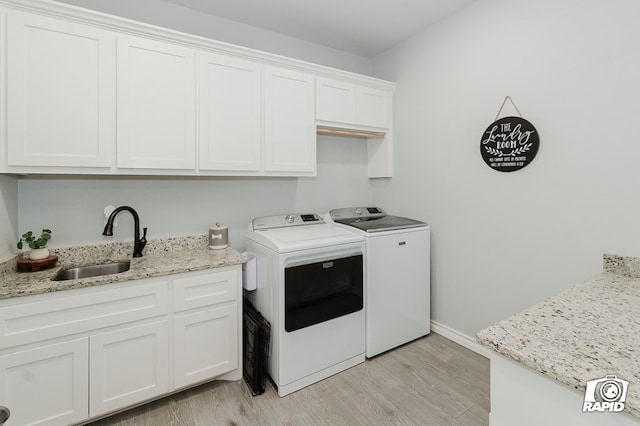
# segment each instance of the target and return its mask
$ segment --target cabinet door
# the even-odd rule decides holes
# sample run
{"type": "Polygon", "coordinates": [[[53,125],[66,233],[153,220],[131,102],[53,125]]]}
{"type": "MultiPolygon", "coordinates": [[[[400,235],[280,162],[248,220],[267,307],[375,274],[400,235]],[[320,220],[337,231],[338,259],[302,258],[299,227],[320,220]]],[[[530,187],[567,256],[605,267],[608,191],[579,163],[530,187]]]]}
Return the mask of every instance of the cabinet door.
{"type": "Polygon", "coordinates": [[[392,113],[392,92],[364,87],[358,87],[356,99],[356,124],[366,126],[385,128],[391,127],[392,113]]]}
{"type": "Polygon", "coordinates": [[[181,46],[135,37],[119,36],[117,46],[117,164],[118,168],[195,169],[195,51],[181,46]]]}
{"type": "Polygon", "coordinates": [[[115,140],[115,35],[99,29],[59,19],[53,19],[37,15],[12,11],[7,14],[7,104],[8,166],[110,167],[110,149],[115,140]]]}
{"type": "Polygon", "coordinates": [[[312,76],[297,72],[278,68],[268,67],[265,72],[265,172],[282,172],[293,175],[314,175],[316,168],[316,144],[314,88],[314,80],[312,76]]]}
{"type": "Polygon", "coordinates": [[[0,356],[0,401],[11,410],[11,417],[8,424],[15,425],[37,424],[58,425],[66,425],[78,422],[88,418],[88,342],[87,337],[66,342],[47,345],[34,349],[22,351],[0,356]]]}
{"type": "Polygon", "coordinates": [[[316,119],[335,122],[356,124],[356,89],[354,85],[334,80],[322,79],[318,79],[316,83],[316,119]]]}
{"type": "Polygon", "coordinates": [[[199,66],[198,86],[199,94],[199,166],[200,170],[261,171],[262,121],[262,84],[261,73],[263,67],[258,63],[212,54],[201,53],[198,60],[199,66]]]}
{"type": "Polygon", "coordinates": [[[168,342],[168,322],[166,320],[95,335],[90,337],[90,397],[89,412],[92,417],[149,399],[168,392],[169,347],[168,342]]]}
{"type": "Polygon", "coordinates": [[[174,357],[175,387],[178,388],[218,376],[238,368],[239,363],[238,356],[238,312],[237,304],[230,305],[174,317],[174,357]]]}

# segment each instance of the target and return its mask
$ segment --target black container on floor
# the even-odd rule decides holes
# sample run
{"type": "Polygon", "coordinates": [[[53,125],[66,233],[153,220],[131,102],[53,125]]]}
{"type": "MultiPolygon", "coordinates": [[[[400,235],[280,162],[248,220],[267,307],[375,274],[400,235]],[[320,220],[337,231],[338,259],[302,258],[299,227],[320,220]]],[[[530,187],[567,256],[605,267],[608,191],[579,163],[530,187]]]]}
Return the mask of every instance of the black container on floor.
{"type": "Polygon", "coordinates": [[[243,328],[243,376],[245,381],[249,387],[253,396],[262,394],[265,390],[267,375],[266,369],[268,360],[270,337],[270,324],[255,308],[245,297],[244,301],[243,328]]]}

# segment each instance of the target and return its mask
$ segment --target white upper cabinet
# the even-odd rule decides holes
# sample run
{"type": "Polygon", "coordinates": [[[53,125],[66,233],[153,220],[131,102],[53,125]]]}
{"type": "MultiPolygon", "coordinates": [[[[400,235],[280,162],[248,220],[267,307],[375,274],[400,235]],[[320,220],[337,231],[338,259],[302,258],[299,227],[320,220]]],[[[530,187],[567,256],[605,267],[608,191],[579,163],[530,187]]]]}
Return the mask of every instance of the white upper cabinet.
{"type": "Polygon", "coordinates": [[[316,119],[342,123],[356,123],[356,92],[355,85],[339,81],[324,79],[317,79],[316,86],[316,119]]]}
{"type": "Polygon", "coordinates": [[[216,54],[201,52],[198,56],[199,138],[199,161],[198,165],[200,170],[247,171],[260,172],[262,165],[262,72],[263,66],[256,62],[238,59],[216,54]]]}
{"type": "Polygon", "coordinates": [[[386,129],[391,127],[392,113],[392,91],[377,89],[336,80],[326,79],[318,79],[316,87],[316,120],[344,124],[379,128],[386,129]]]}
{"type": "Polygon", "coordinates": [[[316,83],[316,122],[318,126],[333,128],[355,130],[359,136],[367,136],[366,132],[370,132],[367,138],[368,166],[368,176],[372,178],[387,177],[393,177],[393,138],[392,134],[393,114],[393,84],[377,81],[379,87],[372,87],[338,80],[323,78],[317,78],[316,83]]]}
{"type": "Polygon", "coordinates": [[[7,93],[6,137],[10,142],[7,147],[7,166],[95,167],[108,167],[110,163],[110,148],[114,142],[115,120],[115,35],[111,32],[69,21],[15,11],[6,16],[8,49],[6,51],[7,93]]]}
{"type": "Polygon", "coordinates": [[[380,90],[362,86],[358,86],[356,90],[356,124],[366,126],[385,128],[391,127],[392,113],[392,92],[388,90],[380,90]]]}
{"type": "Polygon", "coordinates": [[[316,172],[316,126],[374,132],[386,136],[369,144],[369,177],[391,176],[393,83],[244,48],[55,2],[36,0],[0,0],[0,95],[0,173],[228,176],[314,176],[316,172]]]}
{"type": "Polygon", "coordinates": [[[267,67],[265,71],[265,161],[264,168],[266,172],[282,172],[300,175],[315,175],[316,167],[316,139],[314,111],[314,79],[311,75],[290,70],[272,67],[267,67]]]}
{"type": "Polygon", "coordinates": [[[167,169],[195,169],[196,136],[195,101],[195,51],[181,46],[138,37],[120,35],[118,39],[117,48],[117,168],[167,169]]]}

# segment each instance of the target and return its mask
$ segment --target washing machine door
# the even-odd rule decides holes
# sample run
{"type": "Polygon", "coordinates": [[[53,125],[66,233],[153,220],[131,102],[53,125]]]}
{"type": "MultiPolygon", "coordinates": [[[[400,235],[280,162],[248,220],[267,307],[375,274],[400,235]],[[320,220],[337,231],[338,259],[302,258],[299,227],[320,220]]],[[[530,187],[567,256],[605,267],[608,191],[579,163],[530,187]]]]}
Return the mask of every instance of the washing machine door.
{"type": "Polygon", "coordinates": [[[388,231],[392,230],[407,229],[417,227],[423,227],[428,225],[425,222],[398,216],[385,215],[380,217],[368,217],[344,219],[335,220],[334,222],[353,227],[369,233],[388,231]]]}

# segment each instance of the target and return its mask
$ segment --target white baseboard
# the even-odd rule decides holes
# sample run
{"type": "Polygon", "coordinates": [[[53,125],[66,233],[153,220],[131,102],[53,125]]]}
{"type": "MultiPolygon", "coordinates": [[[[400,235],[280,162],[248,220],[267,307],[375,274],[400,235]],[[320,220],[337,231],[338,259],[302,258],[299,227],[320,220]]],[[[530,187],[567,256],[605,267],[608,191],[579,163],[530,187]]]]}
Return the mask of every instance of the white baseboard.
{"type": "Polygon", "coordinates": [[[483,357],[490,358],[492,351],[476,342],[473,338],[469,336],[451,328],[432,320],[431,323],[431,330],[454,342],[459,344],[472,351],[477,353],[483,357]]]}

